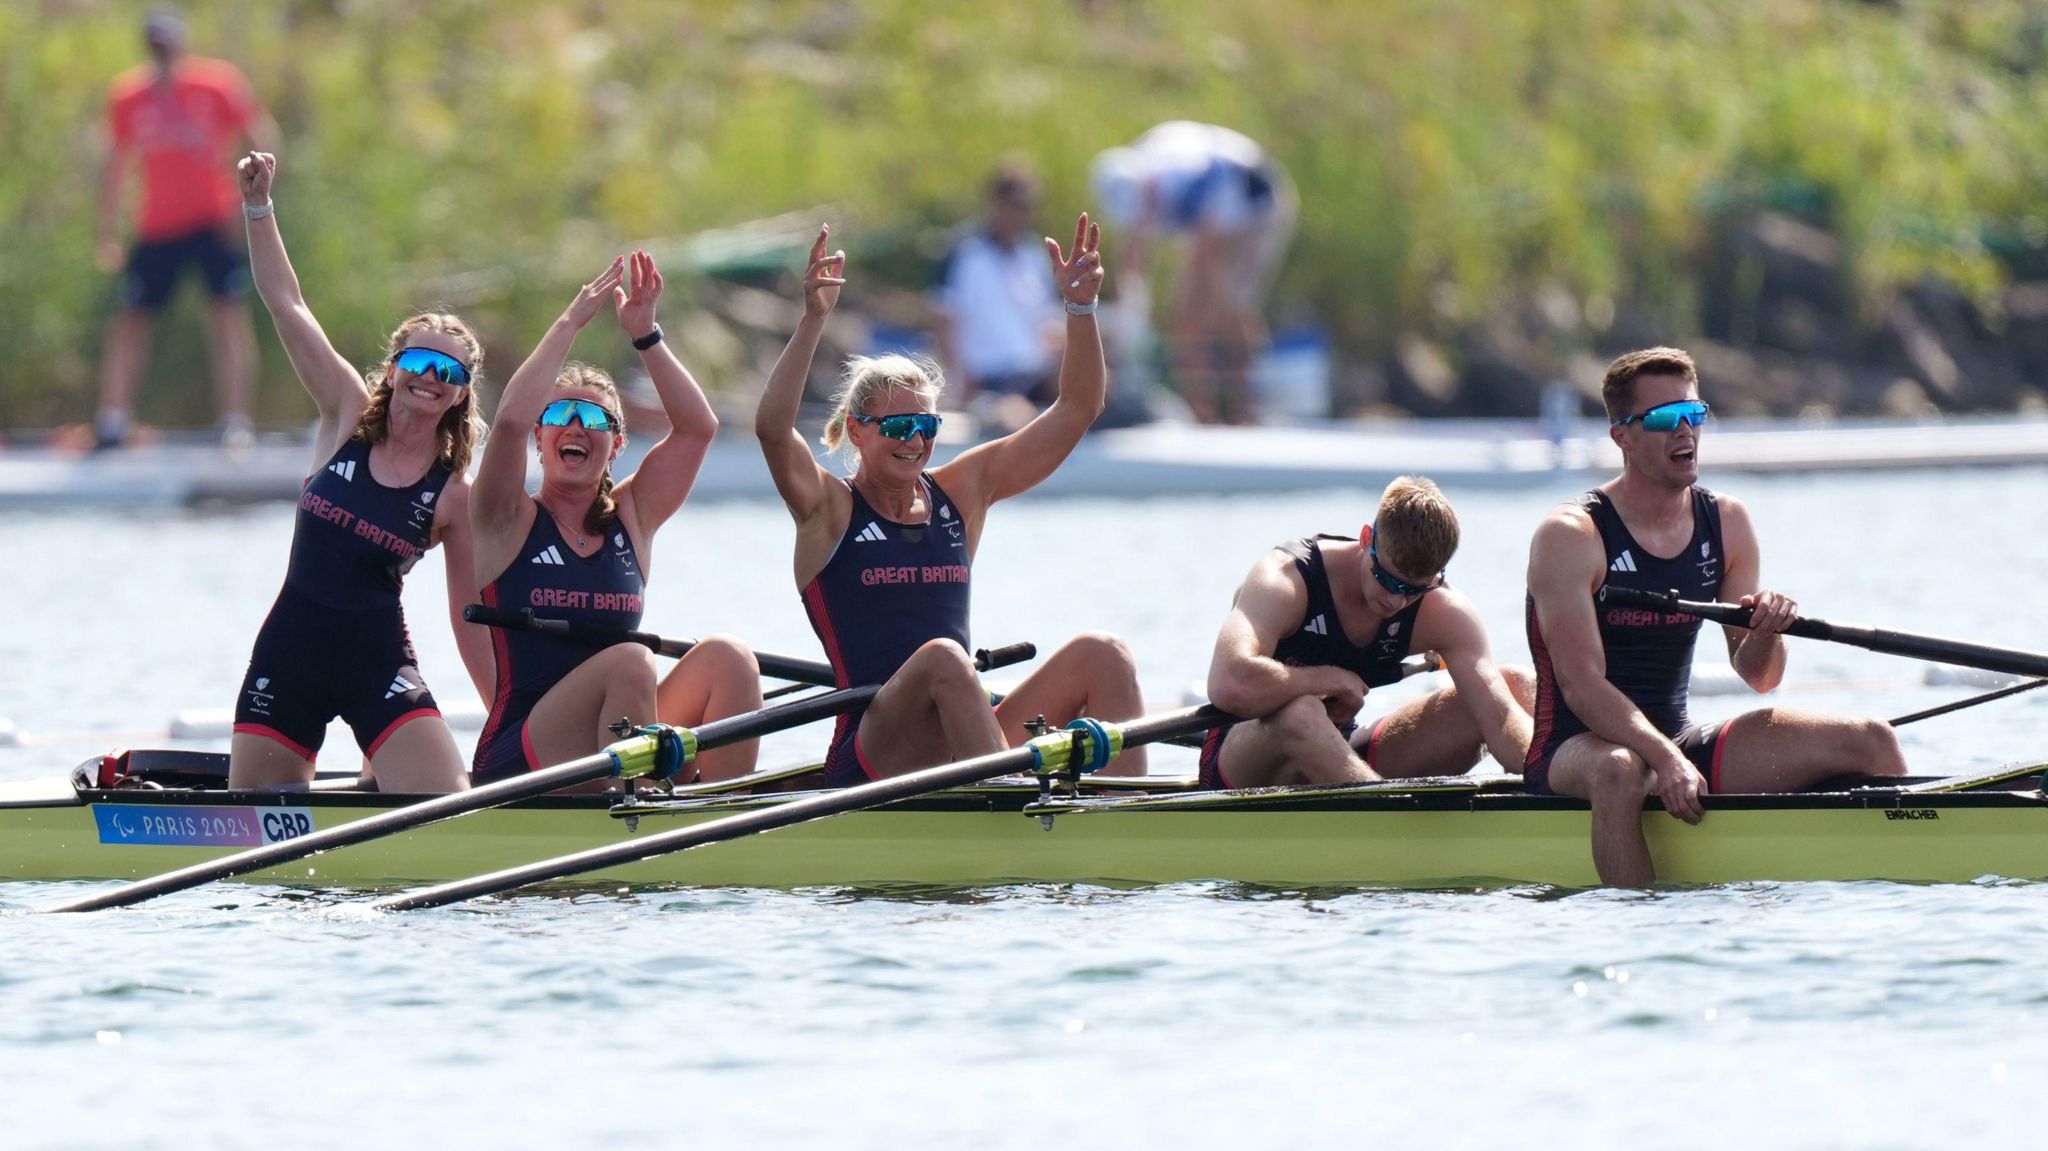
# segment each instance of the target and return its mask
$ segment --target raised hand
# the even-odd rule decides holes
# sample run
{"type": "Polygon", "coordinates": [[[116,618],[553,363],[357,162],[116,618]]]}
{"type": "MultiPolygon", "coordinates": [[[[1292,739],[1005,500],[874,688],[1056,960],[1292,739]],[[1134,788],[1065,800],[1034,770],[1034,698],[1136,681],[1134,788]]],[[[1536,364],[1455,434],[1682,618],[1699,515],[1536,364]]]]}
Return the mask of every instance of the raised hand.
{"type": "Polygon", "coordinates": [[[1078,216],[1070,260],[1055,239],[1046,236],[1045,241],[1059,293],[1064,301],[1078,305],[1088,305],[1096,300],[1105,276],[1099,253],[1100,229],[1085,212],[1078,216]]]}
{"type": "Polygon", "coordinates": [[[589,283],[581,287],[564,314],[579,330],[588,323],[612,295],[621,282],[625,274],[625,257],[616,257],[606,271],[589,283]]]}
{"type": "Polygon", "coordinates": [[[664,283],[651,255],[643,250],[636,250],[628,260],[625,283],[612,289],[619,324],[629,338],[637,340],[650,335],[656,327],[656,308],[664,283]]]}
{"type": "Polygon", "coordinates": [[[842,249],[828,253],[829,224],[821,225],[820,231],[810,251],[810,257],[803,283],[806,316],[812,318],[823,318],[834,308],[845,280],[844,275],[845,254],[842,249]]]}
{"type": "Polygon", "coordinates": [[[277,160],[273,154],[255,151],[251,151],[237,163],[237,175],[243,203],[253,207],[269,202],[277,160]]]}

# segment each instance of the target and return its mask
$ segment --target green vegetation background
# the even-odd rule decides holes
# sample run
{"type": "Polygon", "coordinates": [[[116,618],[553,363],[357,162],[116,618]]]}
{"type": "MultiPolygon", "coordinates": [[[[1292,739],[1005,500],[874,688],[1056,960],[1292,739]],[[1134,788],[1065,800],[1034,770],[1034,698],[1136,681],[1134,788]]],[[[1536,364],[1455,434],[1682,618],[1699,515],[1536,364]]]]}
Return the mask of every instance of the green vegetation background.
{"type": "MultiPolygon", "coordinates": [[[[977,4],[900,0],[815,4],[654,0],[225,0],[191,5],[192,49],[240,64],[284,127],[278,214],[310,299],[344,354],[361,362],[402,312],[462,288],[462,307],[489,331],[500,379],[574,287],[621,245],[832,204],[863,273],[913,286],[925,267],[916,242],[974,213],[985,172],[1005,154],[1028,155],[1047,179],[1047,230],[1085,203],[1090,157],[1165,118],[1212,119],[1262,139],[1292,171],[1305,211],[1274,307],[1327,325],[1345,355],[1379,355],[1398,333],[1470,321],[1537,282],[1565,285],[1581,302],[1644,301],[1671,316],[1676,340],[1693,312],[1702,229],[1728,205],[1770,201],[1820,219],[1842,240],[1858,300],[1875,309],[1893,288],[1930,273],[1960,285],[1991,310],[2016,258],[2042,246],[2048,153],[2048,5],[2027,2],[1636,0],[1062,0],[977,4]]],[[[0,9],[0,427],[83,419],[114,287],[91,263],[101,110],[107,80],[141,59],[139,3],[21,0],[0,9]]],[[[190,322],[162,332],[143,414],[171,422],[208,418],[204,341],[190,322]]],[[[307,410],[281,357],[266,348],[262,414],[283,419],[307,410]]]]}

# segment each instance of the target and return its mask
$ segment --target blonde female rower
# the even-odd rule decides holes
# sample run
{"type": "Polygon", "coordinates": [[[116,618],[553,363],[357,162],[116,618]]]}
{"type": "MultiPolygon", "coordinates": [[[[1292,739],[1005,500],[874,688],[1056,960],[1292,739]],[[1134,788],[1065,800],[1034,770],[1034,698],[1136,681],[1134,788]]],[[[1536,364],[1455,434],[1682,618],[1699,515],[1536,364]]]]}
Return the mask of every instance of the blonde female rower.
{"type": "Polygon", "coordinates": [[[319,410],[316,464],[301,493],[285,583],[256,640],[236,708],[229,771],[233,788],[308,783],[329,721],[337,715],[348,722],[384,791],[444,792],[467,786],[459,751],[417,667],[399,596],[402,577],[425,551],[444,543],[451,610],[462,655],[480,686],[487,679],[490,655],[480,630],[459,620],[472,583],[465,470],[481,428],[474,386],[482,355],[476,336],[460,318],[436,312],[412,316],[395,329],[377,366],[362,375],[337,353],[306,303],[284,247],[270,195],[277,159],[253,152],[238,165],[254,280],[294,370],[319,410]]]}
{"type": "MultiPolygon", "coordinates": [[[[489,606],[604,627],[636,628],[640,621],[654,533],[684,504],[718,424],[700,388],[665,342],[654,312],[664,284],[651,256],[637,251],[582,288],[505,388],[474,485],[471,508],[482,600],[489,606]],[[610,377],[592,366],[565,362],[578,332],[610,301],[651,378],[673,430],[648,451],[632,477],[614,485],[610,467],[627,441],[620,396],[610,377]],[[542,479],[537,497],[525,491],[528,445],[539,451],[542,479]]],[[[477,748],[472,778],[481,784],[590,754],[615,738],[606,729],[617,720],[695,724],[759,707],[762,699],[755,657],[740,641],[714,636],[695,646],[658,685],[653,652],[630,642],[600,648],[549,633],[495,631],[496,681],[489,718],[477,748]]],[[[751,770],[758,745],[750,742],[705,753],[695,764],[703,779],[726,779],[751,770]]]]}
{"type": "MultiPolygon", "coordinates": [[[[1045,246],[1069,317],[1057,399],[1025,427],[931,467],[941,381],[936,367],[897,356],[853,359],[845,369],[845,386],[823,435],[826,447],[851,446],[857,464],[844,478],[820,467],[795,425],[797,409],[824,324],[843,286],[844,252],[827,252],[829,229],[820,228],[804,282],[805,315],[771,375],[756,417],[756,430],[779,492],[796,522],[795,577],[810,618],[842,685],[883,683],[867,709],[841,717],[827,757],[827,781],[842,786],[995,751],[1022,739],[1026,722],[1039,715],[1058,725],[1080,715],[1122,720],[1143,710],[1132,657],[1121,641],[1107,634],[1084,634],[1065,645],[993,709],[969,657],[969,596],[972,561],[990,507],[1045,480],[1070,453],[1104,407],[1106,369],[1094,311],[1103,276],[1096,229],[1083,214],[1077,223],[1071,259],[1048,237],[1045,246]]],[[[1116,761],[1121,772],[1143,773],[1144,749],[1132,749],[1116,761]]]]}

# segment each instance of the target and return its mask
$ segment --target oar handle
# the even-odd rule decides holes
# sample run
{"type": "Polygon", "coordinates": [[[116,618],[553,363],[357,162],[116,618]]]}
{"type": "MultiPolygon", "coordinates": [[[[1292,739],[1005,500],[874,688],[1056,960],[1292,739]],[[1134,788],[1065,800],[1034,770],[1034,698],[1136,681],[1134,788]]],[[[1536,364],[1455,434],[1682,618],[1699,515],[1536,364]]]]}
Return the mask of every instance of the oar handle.
{"type": "MultiPolygon", "coordinates": [[[[669,658],[679,658],[698,644],[696,640],[670,638],[646,631],[589,624],[534,615],[532,609],[515,610],[472,604],[464,607],[464,618],[467,622],[508,630],[536,631],[598,646],[627,642],[643,645],[669,658]]],[[[762,675],[818,686],[833,686],[837,680],[828,662],[756,652],[755,657],[762,675]]]]}
{"type": "MultiPolygon", "coordinates": [[[[1861,647],[1869,650],[1949,664],[2035,677],[2048,676],[2048,655],[1915,633],[1889,630],[1798,616],[1784,629],[1785,634],[1861,647]]],[[[1604,585],[1596,595],[1601,604],[1692,615],[1715,623],[1748,628],[1752,609],[1741,605],[1682,599],[1676,591],[1658,592],[1604,585]]]]}

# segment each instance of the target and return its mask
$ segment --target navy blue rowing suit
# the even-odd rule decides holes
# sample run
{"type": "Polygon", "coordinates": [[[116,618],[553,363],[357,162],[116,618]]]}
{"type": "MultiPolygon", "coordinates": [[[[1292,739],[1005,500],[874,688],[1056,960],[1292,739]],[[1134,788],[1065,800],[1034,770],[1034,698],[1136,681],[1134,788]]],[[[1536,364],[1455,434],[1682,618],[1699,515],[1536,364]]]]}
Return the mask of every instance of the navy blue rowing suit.
{"type": "MultiPolygon", "coordinates": [[[[587,557],[577,554],[564,539],[551,514],[536,502],[533,524],[514,561],[480,594],[484,605],[513,611],[530,610],[534,616],[608,628],[636,629],[642,620],[645,580],[631,540],[623,525],[615,522],[596,553],[587,557]]],[[[490,715],[477,745],[471,779],[478,786],[547,766],[537,761],[527,729],[528,718],[540,699],[566,675],[601,650],[602,646],[549,633],[493,628],[496,683],[490,715]]]]}
{"type": "Polygon", "coordinates": [[[400,600],[402,577],[430,546],[436,502],[452,473],[438,461],[415,483],[389,488],[371,476],[368,442],[350,437],[302,487],[285,584],[258,634],[238,699],[233,730],[268,736],[311,761],[322,744],[329,721],[338,715],[349,724],[366,755],[373,756],[394,730],[412,719],[440,712],[418,671],[400,600]]]}
{"type": "MultiPolygon", "coordinates": [[[[1409,654],[1416,619],[1424,597],[1419,597],[1380,624],[1367,644],[1354,644],[1342,628],[1319,541],[1354,542],[1349,537],[1322,534],[1284,542],[1275,548],[1291,557],[1307,591],[1308,604],[1299,628],[1281,639],[1272,658],[1288,666],[1335,666],[1353,672],[1370,688],[1397,683],[1402,679],[1401,662],[1409,654]]],[[[1199,760],[1200,786],[1213,789],[1231,788],[1222,766],[1223,743],[1234,722],[1208,730],[1199,760]]],[[[1365,742],[1363,757],[1371,765],[1378,740],[1380,721],[1376,720],[1365,742]]]]}
{"type": "MultiPolygon", "coordinates": [[[[879,515],[851,484],[852,510],[844,532],[827,564],[801,594],[811,623],[825,649],[840,687],[885,683],[924,643],[949,638],[969,650],[970,559],[962,516],[928,473],[923,474],[930,517],[922,524],[902,524],[879,515]]],[[[859,749],[857,735],[864,708],[840,715],[824,767],[828,786],[841,787],[876,778],[859,749]]]]}
{"type": "MultiPolygon", "coordinates": [[[[1596,604],[1599,633],[1606,660],[1606,678],[1635,704],[1658,730],[1673,741],[1701,771],[1711,790],[1717,790],[1723,724],[1692,726],[1688,714],[1688,692],[1696,642],[1703,620],[1690,614],[1596,604]]],[[[1717,600],[1725,568],[1720,513],[1716,499],[1708,489],[1695,485],[1691,490],[1693,534],[1684,547],[1673,557],[1657,557],[1634,539],[1606,494],[1594,489],[1573,501],[1589,515],[1600,533],[1607,567],[1605,585],[1661,592],[1677,589],[1682,598],[1703,601],[1717,600]]],[[[1527,632],[1537,674],[1534,731],[1523,774],[1527,791],[1549,794],[1548,773],[1552,757],[1564,742],[1589,728],[1566,706],[1530,595],[1526,608],[1527,632]]]]}

